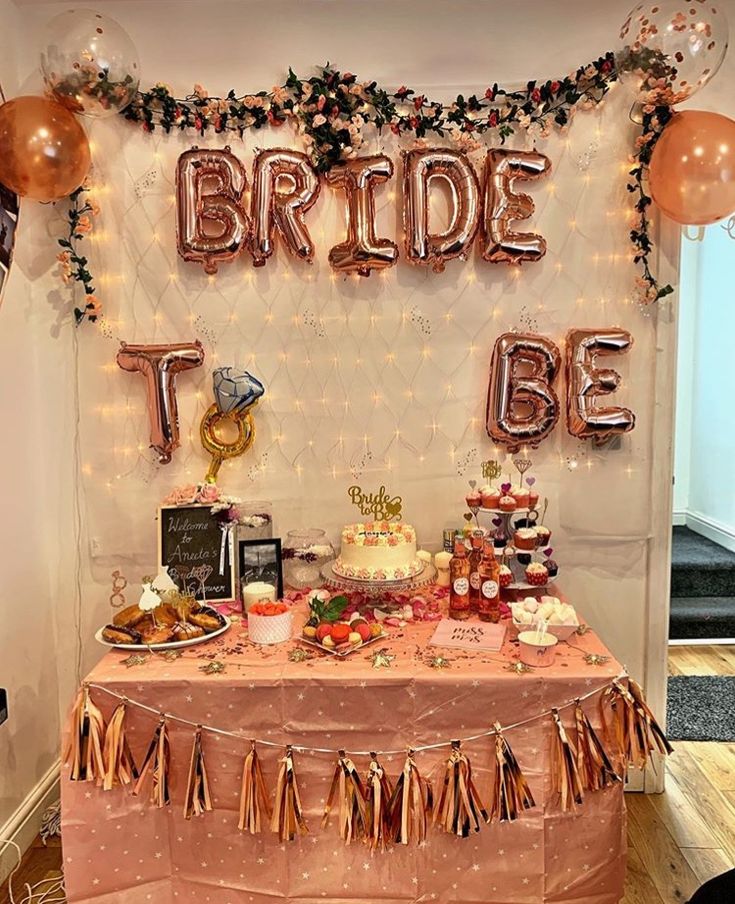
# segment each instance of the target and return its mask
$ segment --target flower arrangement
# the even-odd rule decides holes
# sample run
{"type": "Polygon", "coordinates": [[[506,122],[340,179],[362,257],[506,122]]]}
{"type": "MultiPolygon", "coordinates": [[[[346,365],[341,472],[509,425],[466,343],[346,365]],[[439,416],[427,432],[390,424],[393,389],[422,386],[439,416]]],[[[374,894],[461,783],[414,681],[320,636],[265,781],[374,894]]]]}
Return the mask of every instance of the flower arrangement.
{"type": "Polygon", "coordinates": [[[57,255],[61,278],[65,285],[70,285],[76,282],[81,283],[84,288],[83,304],[75,306],[74,315],[77,325],[87,319],[94,323],[102,313],[102,306],[96,294],[93,277],[88,267],[88,258],[80,253],[79,243],[93,231],[93,218],[98,216],[100,212],[99,204],[91,193],[90,181],[86,180],[84,184],[74,191],[70,196],[70,203],[67,220],[68,224],[67,234],[57,242],[63,250],[57,255]]]}

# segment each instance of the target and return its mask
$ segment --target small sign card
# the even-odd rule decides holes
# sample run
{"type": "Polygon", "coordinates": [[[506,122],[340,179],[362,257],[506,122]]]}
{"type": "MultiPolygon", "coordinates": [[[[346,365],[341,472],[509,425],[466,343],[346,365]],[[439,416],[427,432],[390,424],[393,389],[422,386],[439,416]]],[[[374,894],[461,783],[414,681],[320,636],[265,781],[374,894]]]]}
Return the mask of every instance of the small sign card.
{"type": "Polygon", "coordinates": [[[496,624],[477,621],[460,621],[448,619],[444,619],[439,622],[430,642],[431,645],[492,652],[499,652],[503,644],[507,627],[502,624],[496,624]]]}

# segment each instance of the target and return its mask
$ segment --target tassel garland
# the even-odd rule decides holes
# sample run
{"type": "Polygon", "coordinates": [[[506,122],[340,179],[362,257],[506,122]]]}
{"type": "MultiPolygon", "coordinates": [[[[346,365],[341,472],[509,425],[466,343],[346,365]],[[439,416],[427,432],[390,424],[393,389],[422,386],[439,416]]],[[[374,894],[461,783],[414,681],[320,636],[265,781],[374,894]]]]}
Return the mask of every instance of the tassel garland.
{"type": "Polygon", "coordinates": [[[601,706],[604,707],[604,700],[608,699],[612,723],[612,733],[628,765],[641,769],[646,767],[651,753],[656,752],[665,755],[674,752],[672,748],[644,699],[641,688],[633,679],[628,678],[628,689],[616,678],[601,699],[601,706]]]}
{"type": "Polygon", "coordinates": [[[390,782],[378,760],[376,753],[370,753],[371,758],[365,788],[366,811],[365,815],[366,831],[365,841],[374,850],[379,847],[383,851],[391,839],[391,825],[390,804],[392,796],[392,790],[390,782]]]}
{"type": "Polygon", "coordinates": [[[585,791],[597,791],[611,786],[621,781],[621,777],[616,772],[605,749],[593,728],[579,700],[577,700],[574,713],[577,749],[576,754],[577,769],[581,780],[582,786],[585,791]]]}
{"type": "Polygon", "coordinates": [[[493,763],[493,798],[489,811],[489,821],[515,821],[522,811],[534,807],[535,803],[527,781],[509,745],[503,735],[500,724],[496,722],[494,726],[495,730],[495,755],[493,763]]]}
{"type": "Polygon", "coordinates": [[[254,739],[251,743],[251,750],[245,758],[242,781],[239,826],[240,830],[254,835],[261,833],[262,813],[270,820],[272,816],[264,779],[254,739]]]}
{"type": "Polygon", "coordinates": [[[448,760],[442,790],[433,810],[433,822],[446,832],[461,837],[468,837],[471,831],[480,832],[480,817],[488,823],[488,815],[480,800],[472,780],[470,760],[461,750],[461,742],[455,739],[452,743],[452,751],[448,760]]]}
{"type": "Polygon", "coordinates": [[[195,734],[187,783],[183,813],[185,819],[190,820],[194,815],[198,816],[213,810],[202,746],[202,727],[198,725],[195,734]]]}
{"type": "Polygon", "coordinates": [[[426,840],[428,829],[428,813],[432,810],[433,798],[431,784],[422,777],[414,760],[414,751],[409,748],[402,772],[398,778],[389,804],[391,827],[391,838],[397,843],[407,845],[412,842],[420,844],[426,840]]]}
{"type": "Polygon", "coordinates": [[[335,803],[335,797],[338,797],[339,809],[339,835],[346,844],[366,835],[366,814],[365,795],[361,780],[352,760],[347,757],[344,749],[340,751],[322,821],[322,829],[328,825],[330,813],[335,803]]]}
{"type": "Polygon", "coordinates": [[[64,762],[71,766],[70,780],[75,781],[92,782],[102,786],[105,776],[105,764],[103,752],[103,740],[105,733],[105,723],[101,712],[90,698],[89,688],[83,687],[80,691],[73,707],[70,731],[64,754],[64,762]]]}
{"type": "Polygon", "coordinates": [[[288,745],[284,756],[282,760],[277,782],[275,801],[271,822],[272,831],[277,833],[281,842],[294,840],[298,834],[303,835],[308,834],[308,830],[304,817],[295,771],[292,747],[288,745]]]}
{"type": "Polygon", "coordinates": [[[158,808],[162,808],[170,803],[169,773],[170,759],[170,748],[165,717],[162,715],[140,770],[140,774],[132,794],[138,795],[144,784],[150,771],[152,775],[152,781],[150,799],[152,804],[158,808]]]}
{"type": "Polygon", "coordinates": [[[561,809],[566,812],[575,808],[575,804],[582,804],[584,799],[584,792],[577,767],[576,752],[566,733],[557,709],[552,709],[552,718],[555,729],[552,733],[552,778],[554,791],[560,795],[561,809]]]}
{"type": "Polygon", "coordinates": [[[126,786],[138,779],[139,774],[130,749],[126,734],[126,720],[127,710],[126,703],[122,702],[116,708],[109,722],[105,736],[104,747],[104,762],[105,766],[103,788],[106,792],[118,785],[126,786]]]}

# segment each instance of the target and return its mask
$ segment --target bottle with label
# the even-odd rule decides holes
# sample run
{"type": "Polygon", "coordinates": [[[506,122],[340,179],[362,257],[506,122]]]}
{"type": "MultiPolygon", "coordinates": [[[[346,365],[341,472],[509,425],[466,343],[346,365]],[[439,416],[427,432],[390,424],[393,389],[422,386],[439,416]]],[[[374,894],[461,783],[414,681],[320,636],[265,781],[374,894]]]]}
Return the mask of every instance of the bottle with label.
{"type": "Polygon", "coordinates": [[[463,540],[458,538],[455,543],[454,554],[450,563],[450,598],[449,617],[456,620],[466,620],[470,614],[470,563],[463,540]]]}
{"type": "Polygon", "coordinates": [[[497,623],[500,619],[500,600],[499,567],[495,554],[494,546],[492,541],[486,541],[483,550],[478,569],[480,587],[479,604],[479,618],[483,621],[497,623]]]}
{"type": "Polygon", "coordinates": [[[479,563],[482,556],[484,535],[483,531],[474,531],[471,538],[471,550],[469,555],[470,571],[470,608],[473,613],[479,611],[480,589],[479,563]]]}

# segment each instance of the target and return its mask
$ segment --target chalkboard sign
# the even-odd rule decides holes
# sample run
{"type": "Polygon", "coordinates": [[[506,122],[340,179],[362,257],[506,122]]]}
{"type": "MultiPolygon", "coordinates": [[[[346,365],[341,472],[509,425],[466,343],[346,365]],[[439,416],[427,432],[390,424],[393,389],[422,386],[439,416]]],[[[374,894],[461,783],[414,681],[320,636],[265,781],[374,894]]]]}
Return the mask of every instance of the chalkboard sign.
{"type": "Polygon", "coordinates": [[[236,586],[234,551],[234,533],[225,533],[223,522],[211,512],[210,506],[203,505],[164,507],[159,508],[159,565],[167,568],[172,578],[182,591],[191,592],[197,599],[212,602],[230,602],[236,599],[236,586]]]}

